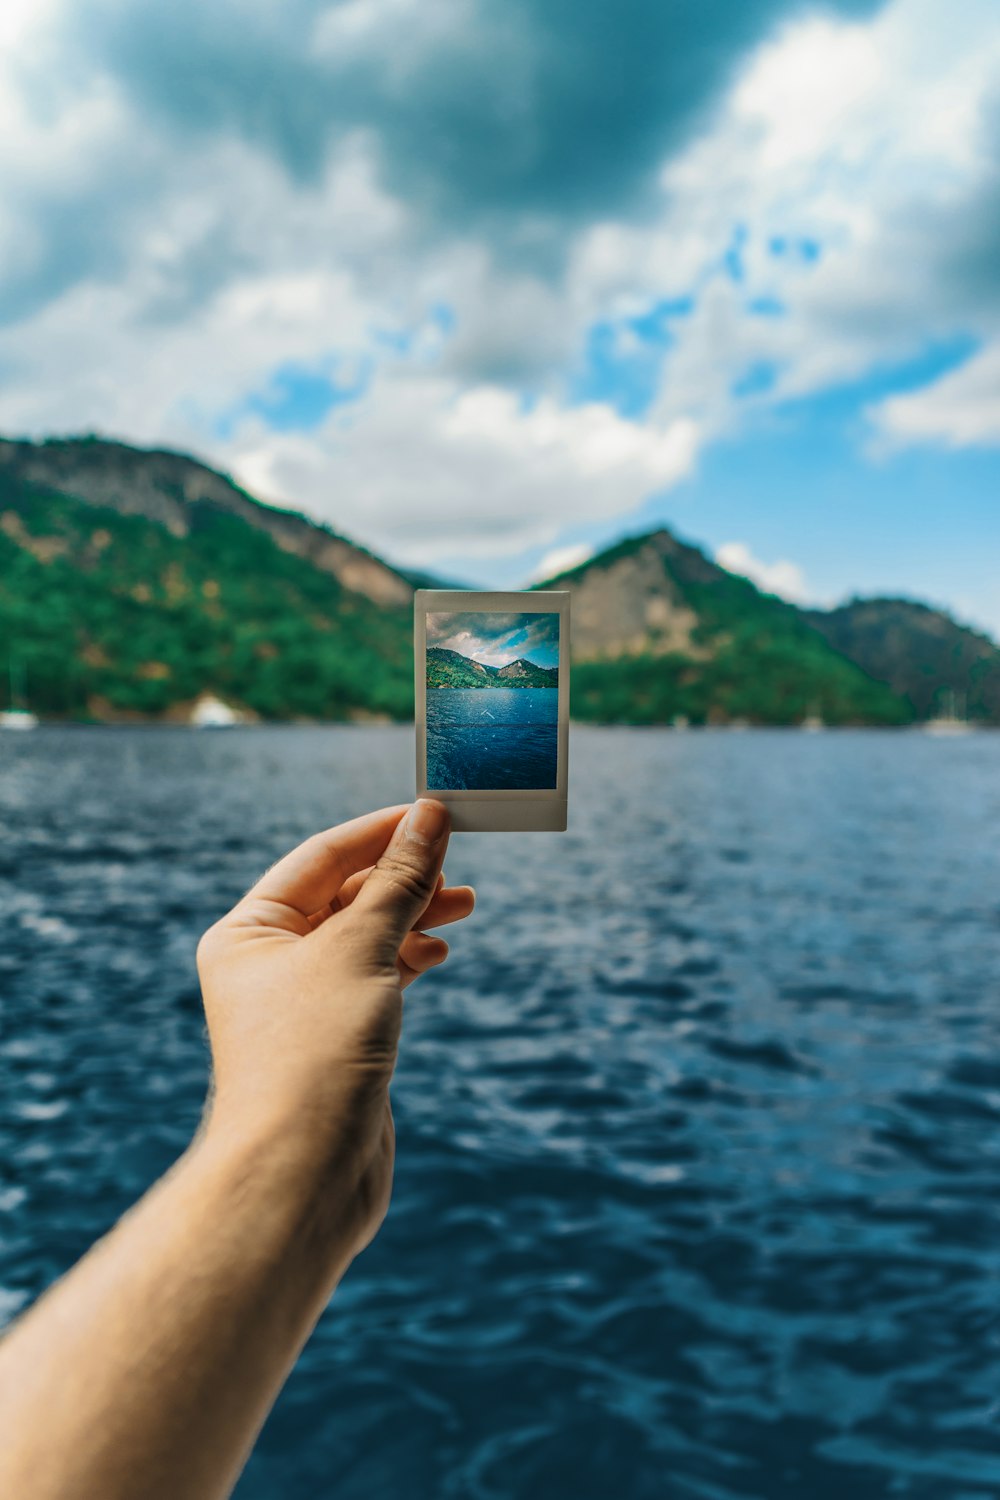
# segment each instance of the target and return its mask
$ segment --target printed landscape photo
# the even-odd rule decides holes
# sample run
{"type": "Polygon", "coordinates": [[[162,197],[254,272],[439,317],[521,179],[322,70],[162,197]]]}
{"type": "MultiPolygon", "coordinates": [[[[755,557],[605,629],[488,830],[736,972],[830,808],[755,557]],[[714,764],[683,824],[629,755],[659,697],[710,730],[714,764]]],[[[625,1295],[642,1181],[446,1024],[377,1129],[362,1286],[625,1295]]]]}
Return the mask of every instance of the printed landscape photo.
{"type": "Polygon", "coordinates": [[[558,738],[559,614],[550,612],[516,613],[447,612],[426,615],[427,785],[432,790],[552,790],[557,786],[558,738]]]}

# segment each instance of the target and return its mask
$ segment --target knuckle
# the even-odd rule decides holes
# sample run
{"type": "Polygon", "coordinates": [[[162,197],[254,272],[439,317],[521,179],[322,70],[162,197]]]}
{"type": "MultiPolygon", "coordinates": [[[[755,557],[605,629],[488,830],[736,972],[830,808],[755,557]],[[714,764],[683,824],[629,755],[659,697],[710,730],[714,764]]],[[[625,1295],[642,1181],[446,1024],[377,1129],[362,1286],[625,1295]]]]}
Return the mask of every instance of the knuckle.
{"type": "Polygon", "coordinates": [[[400,889],[406,896],[416,901],[428,902],[433,893],[436,876],[421,865],[401,854],[397,854],[386,859],[382,867],[383,873],[389,882],[400,889]]]}
{"type": "Polygon", "coordinates": [[[196,963],[199,970],[203,969],[212,961],[218,950],[220,938],[219,924],[214,924],[201,935],[196,948],[196,963]]]}

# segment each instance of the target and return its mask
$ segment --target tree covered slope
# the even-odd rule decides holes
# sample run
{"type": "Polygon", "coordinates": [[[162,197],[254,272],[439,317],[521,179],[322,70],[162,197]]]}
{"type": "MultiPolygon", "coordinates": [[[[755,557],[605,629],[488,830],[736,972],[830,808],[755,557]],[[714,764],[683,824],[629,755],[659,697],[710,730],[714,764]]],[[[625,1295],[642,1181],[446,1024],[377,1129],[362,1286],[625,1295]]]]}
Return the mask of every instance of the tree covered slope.
{"type": "Polygon", "coordinates": [[[623,542],[586,563],[539,586],[571,590],[573,651],[572,708],[575,717],[605,722],[662,723],[683,715],[694,723],[724,723],[736,720],[762,724],[794,723],[814,715],[831,724],[901,724],[914,717],[909,704],[833,648],[799,610],[714,564],[698,549],[662,530],[623,542]]]}
{"type": "Polygon", "coordinates": [[[156,522],[20,484],[0,474],[0,666],[15,658],[30,707],[42,715],[105,719],[182,713],[201,692],[212,692],[262,718],[341,719],[372,714],[402,718],[412,713],[412,613],[408,605],[380,604],[346,588],[334,575],[283,549],[265,532],[205,501],[190,505],[188,534],[180,538],[156,522]]]}
{"type": "Polygon", "coordinates": [[[834,648],[905,699],[918,717],[924,718],[955,709],[972,722],[1000,723],[1000,649],[982,633],[958,624],[943,612],[907,599],[857,599],[832,611],[811,613],[809,619],[834,648]]]}
{"type": "MultiPolygon", "coordinates": [[[[199,694],[211,692],[260,719],[408,718],[412,711],[412,579],[325,526],[257,502],[230,480],[188,457],[89,438],[34,443],[0,441],[0,707],[6,707],[8,661],[31,709],[44,716],[85,719],[186,718],[199,694]]],[[[937,611],[906,601],[860,601],[831,612],[804,612],[715,565],[704,553],[663,529],[624,541],[541,586],[572,591],[572,706],[575,718],[638,724],[668,723],[681,714],[694,723],[792,724],[814,715],[831,724],[899,725],[941,710],[951,690],[973,720],[1000,723],[1000,650],[937,611]]],[[[556,686],[559,673],[521,658],[496,668],[435,647],[427,653],[431,687],[556,686]]]]}
{"type": "Polygon", "coordinates": [[[484,664],[447,648],[429,647],[426,651],[428,688],[519,688],[556,687],[558,683],[558,669],[541,667],[521,657],[497,667],[484,664]]]}

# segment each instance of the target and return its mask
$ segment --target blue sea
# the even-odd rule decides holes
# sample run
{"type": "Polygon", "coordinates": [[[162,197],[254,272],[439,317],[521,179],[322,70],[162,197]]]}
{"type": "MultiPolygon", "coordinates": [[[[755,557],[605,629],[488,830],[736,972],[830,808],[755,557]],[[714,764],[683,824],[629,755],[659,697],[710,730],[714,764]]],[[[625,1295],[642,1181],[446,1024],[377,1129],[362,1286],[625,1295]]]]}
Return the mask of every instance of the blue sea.
{"type": "Polygon", "coordinates": [[[557,786],[558,688],[427,689],[427,784],[429,789],[549,789],[557,786]]]}
{"type": "MultiPolygon", "coordinates": [[[[448,859],[449,878],[477,884],[478,910],[452,937],[450,961],[409,990],[393,1101],[399,1147],[393,1205],[379,1238],[348,1272],[269,1421],[236,1495],[246,1500],[986,1500],[1000,1494],[1000,733],[941,740],[908,733],[573,730],[568,834],[458,836],[448,859]]],[[[315,828],[411,794],[412,732],[394,728],[44,729],[0,738],[0,1306],[9,1318],[69,1266],[182,1151],[197,1123],[208,1067],[194,962],[194,941],[275,856],[315,828]]]]}

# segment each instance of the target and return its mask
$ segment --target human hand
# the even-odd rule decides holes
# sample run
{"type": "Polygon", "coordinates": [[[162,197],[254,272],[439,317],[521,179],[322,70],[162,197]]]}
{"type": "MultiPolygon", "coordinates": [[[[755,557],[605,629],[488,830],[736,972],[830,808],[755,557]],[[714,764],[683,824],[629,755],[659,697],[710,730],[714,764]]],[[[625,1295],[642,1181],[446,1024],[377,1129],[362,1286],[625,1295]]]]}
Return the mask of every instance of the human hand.
{"type": "Polygon", "coordinates": [[[471,887],[445,887],[441,870],[450,831],[447,811],[439,802],[423,799],[412,805],[383,809],[314,836],[282,859],[200,940],[198,960],[214,1066],[214,1096],[207,1134],[278,1132],[295,1158],[324,1174],[337,1196],[339,1234],[348,1259],[372,1239],[388,1207],[394,1156],[394,1133],[388,1093],[401,1028],[403,987],[448,956],[448,944],[421,929],[457,921],[471,912],[475,898],[471,887]]]}

